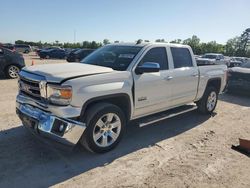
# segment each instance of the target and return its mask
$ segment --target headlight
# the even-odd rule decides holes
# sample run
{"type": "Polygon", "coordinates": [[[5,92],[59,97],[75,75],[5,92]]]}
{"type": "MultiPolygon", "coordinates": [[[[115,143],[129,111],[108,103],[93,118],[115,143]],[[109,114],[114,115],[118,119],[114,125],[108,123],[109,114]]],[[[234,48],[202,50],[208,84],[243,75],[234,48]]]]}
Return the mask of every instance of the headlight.
{"type": "Polygon", "coordinates": [[[65,86],[49,85],[48,83],[47,88],[47,98],[51,103],[61,105],[68,105],[70,103],[72,96],[72,90],[71,86],[65,86]]]}

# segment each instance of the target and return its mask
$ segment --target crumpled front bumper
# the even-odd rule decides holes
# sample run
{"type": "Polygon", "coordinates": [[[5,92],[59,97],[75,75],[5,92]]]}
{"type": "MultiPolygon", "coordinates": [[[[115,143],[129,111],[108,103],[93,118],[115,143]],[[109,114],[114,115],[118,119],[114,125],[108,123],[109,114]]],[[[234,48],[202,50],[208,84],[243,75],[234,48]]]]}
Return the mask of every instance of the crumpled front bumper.
{"type": "Polygon", "coordinates": [[[40,109],[27,104],[23,104],[18,102],[16,104],[16,112],[23,123],[23,125],[38,135],[50,138],[64,144],[72,146],[76,144],[77,144],[83,133],[86,128],[86,126],[84,123],[65,118],[55,116],[55,115],[51,114],[40,109]]]}

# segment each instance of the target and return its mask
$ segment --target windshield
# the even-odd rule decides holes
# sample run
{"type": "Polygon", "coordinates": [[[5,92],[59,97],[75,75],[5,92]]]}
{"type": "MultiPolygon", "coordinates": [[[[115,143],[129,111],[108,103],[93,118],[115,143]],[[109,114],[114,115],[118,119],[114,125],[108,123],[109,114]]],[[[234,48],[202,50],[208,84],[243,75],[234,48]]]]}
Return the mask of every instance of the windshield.
{"type": "Polygon", "coordinates": [[[101,48],[92,53],[81,61],[81,63],[96,65],[100,66],[109,67],[115,70],[124,71],[126,70],[134,58],[142,48],[143,47],[135,46],[123,46],[113,45],[109,45],[101,48]]]}
{"type": "Polygon", "coordinates": [[[203,56],[203,58],[214,59],[216,59],[217,55],[213,55],[207,54],[203,56]]]}
{"type": "Polygon", "coordinates": [[[80,53],[84,50],[80,49],[77,49],[79,50],[73,50],[73,53],[76,54],[80,53]]]}
{"type": "Polygon", "coordinates": [[[250,62],[246,63],[245,63],[240,67],[246,68],[250,68],[250,62]]]}

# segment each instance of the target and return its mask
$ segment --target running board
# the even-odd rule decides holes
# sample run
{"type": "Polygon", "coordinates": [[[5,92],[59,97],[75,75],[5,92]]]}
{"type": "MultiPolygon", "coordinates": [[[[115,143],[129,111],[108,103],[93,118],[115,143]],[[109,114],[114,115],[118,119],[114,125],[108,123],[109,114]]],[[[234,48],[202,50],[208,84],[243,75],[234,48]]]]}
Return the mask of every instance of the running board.
{"type": "Polygon", "coordinates": [[[139,127],[143,127],[160,121],[174,117],[197,109],[197,106],[195,105],[187,105],[179,107],[173,109],[162,112],[155,115],[151,115],[147,117],[143,118],[141,118],[141,120],[139,124],[139,127]]]}

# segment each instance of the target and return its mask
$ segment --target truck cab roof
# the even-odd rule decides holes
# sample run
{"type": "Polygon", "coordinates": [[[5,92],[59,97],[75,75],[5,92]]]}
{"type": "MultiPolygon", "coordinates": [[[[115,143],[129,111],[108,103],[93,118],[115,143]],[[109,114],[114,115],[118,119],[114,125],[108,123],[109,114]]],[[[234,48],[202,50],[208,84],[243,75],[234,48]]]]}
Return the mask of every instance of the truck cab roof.
{"type": "Polygon", "coordinates": [[[137,46],[141,47],[152,46],[162,46],[177,47],[182,47],[189,48],[189,46],[187,45],[179,44],[171,43],[155,42],[143,42],[138,44],[136,43],[115,43],[109,44],[107,45],[120,46],[137,46]]]}

